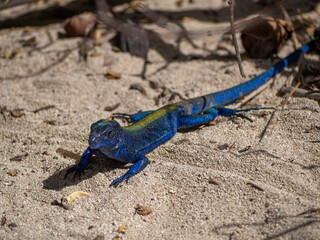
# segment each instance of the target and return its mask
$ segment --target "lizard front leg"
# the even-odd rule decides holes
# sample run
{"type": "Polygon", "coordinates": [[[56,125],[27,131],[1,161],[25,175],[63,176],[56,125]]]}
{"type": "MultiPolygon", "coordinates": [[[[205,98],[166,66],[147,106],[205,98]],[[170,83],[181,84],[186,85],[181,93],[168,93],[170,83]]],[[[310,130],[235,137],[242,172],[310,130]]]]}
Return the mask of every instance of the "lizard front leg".
{"type": "Polygon", "coordinates": [[[128,182],[129,179],[133,176],[141,171],[147,166],[149,162],[148,158],[143,155],[134,153],[130,153],[126,156],[129,158],[129,162],[133,162],[134,164],[125,174],[111,182],[110,186],[115,186],[115,187],[120,183],[125,180],[128,182]]]}
{"type": "Polygon", "coordinates": [[[92,156],[92,150],[88,147],[84,153],[82,155],[79,163],[67,169],[67,171],[65,175],[65,179],[70,173],[74,172],[74,177],[79,176],[80,179],[80,176],[88,165],[92,156]]]}
{"type": "Polygon", "coordinates": [[[127,122],[128,123],[134,123],[145,117],[153,112],[154,111],[140,111],[134,114],[119,113],[115,113],[110,117],[115,118],[121,119],[127,122]]]}
{"type": "Polygon", "coordinates": [[[205,114],[197,115],[190,115],[182,116],[178,117],[178,129],[183,129],[190,128],[202,125],[210,122],[220,114],[216,108],[209,108],[208,110],[203,113],[205,114]]]}

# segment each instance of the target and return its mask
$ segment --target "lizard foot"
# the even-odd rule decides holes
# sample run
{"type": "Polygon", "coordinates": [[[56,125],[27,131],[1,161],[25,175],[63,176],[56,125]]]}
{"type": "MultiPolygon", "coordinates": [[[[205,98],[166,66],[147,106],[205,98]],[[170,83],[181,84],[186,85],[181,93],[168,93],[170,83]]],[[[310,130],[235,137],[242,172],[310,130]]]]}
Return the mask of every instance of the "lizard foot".
{"type": "Polygon", "coordinates": [[[126,180],[127,183],[130,177],[131,178],[133,175],[127,172],[127,173],[116,179],[112,181],[110,185],[109,184],[110,188],[112,186],[117,187],[122,181],[126,180]]]}
{"type": "Polygon", "coordinates": [[[114,113],[110,116],[113,118],[120,119],[128,123],[132,123],[133,122],[132,115],[124,113],[114,113]]]}
{"type": "Polygon", "coordinates": [[[81,176],[84,172],[84,167],[79,165],[75,165],[71,166],[70,168],[68,168],[64,177],[64,178],[68,178],[67,177],[70,173],[74,172],[73,178],[78,177],[79,177],[80,180],[81,178],[81,176]]]}

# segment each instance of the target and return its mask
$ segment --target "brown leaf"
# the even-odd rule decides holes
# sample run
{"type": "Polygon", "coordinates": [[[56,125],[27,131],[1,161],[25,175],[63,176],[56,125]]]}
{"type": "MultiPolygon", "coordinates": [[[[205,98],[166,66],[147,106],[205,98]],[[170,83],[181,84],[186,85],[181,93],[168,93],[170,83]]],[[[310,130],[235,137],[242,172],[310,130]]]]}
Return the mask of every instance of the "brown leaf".
{"type": "Polygon", "coordinates": [[[210,177],[208,182],[210,183],[208,184],[220,185],[220,183],[216,181],[216,180],[211,177],[210,177]]]}
{"type": "Polygon", "coordinates": [[[27,155],[28,157],[28,153],[27,153],[20,155],[10,158],[10,161],[22,161],[27,155]]]}
{"type": "Polygon", "coordinates": [[[184,1],[183,0],[179,0],[175,2],[175,5],[179,8],[181,8],[183,5],[184,1]]]}
{"type": "Polygon", "coordinates": [[[125,224],[123,225],[117,229],[118,234],[119,233],[123,233],[128,227],[128,226],[129,225],[125,224]]]}
{"type": "Polygon", "coordinates": [[[135,84],[131,84],[129,88],[130,89],[138,90],[139,92],[145,96],[146,96],[146,90],[143,88],[141,84],[137,83],[135,84]]]}
{"type": "Polygon", "coordinates": [[[60,148],[59,148],[55,151],[65,157],[68,157],[78,161],[80,161],[81,157],[81,155],[77,154],[67,150],[60,148]]]}
{"type": "Polygon", "coordinates": [[[270,58],[273,54],[278,53],[287,41],[291,37],[292,29],[282,20],[278,20],[271,17],[264,16],[260,16],[251,21],[241,32],[242,33],[241,37],[243,45],[248,54],[252,58],[270,58]]]}
{"type": "Polygon", "coordinates": [[[119,107],[120,105],[120,103],[116,103],[116,104],[109,106],[107,106],[103,109],[106,111],[112,111],[119,107]]]}
{"type": "Polygon", "coordinates": [[[49,125],[53,126],[56,125],[56,120],[44,120],[43,122],[48,125],[49,125]]]}
{"type": "Polygon", "coordinates": [[[23,48],[24,47],[36,47],[37,43],[36,41],[36,37],[30,37],[32,38],[24,39],[19,41],[23,48]]]}
{"type": "Polygon", "coordinates": [[[13,171],[8,171],[7,174],[11,176],[17,176],[18,172],[15,170],[11,170],[13,171]]]}
{"type": "Polygon", "coordinates": [[[111,239],[113,240],[122,240],[123,238],[119,236],[116,236],[111,239]]]}
{"type": "Polygon", "coordinates": [[[135,209],[137,214],[142,215],[148,215],[152,212],[151,208],[146,206],[140,205],[138,204],[136,208],[135,209]]]}
{"type": "Polygon", "coordinates": [[[107,70],[106,74],[105,75],[106,78],[109,79],[119,79],[121,78],[121,74],[116,72],[110,71],[112,70],[107,70]]]}
{"type": "Polygon", "coordinates": [[[92,29],[92,25],[95,24],[96,20],[96,18],[94,14],[90,13],[89,14],[78,16],[76,16],[66,19],[64,23],[64,27],[66,34],[67,37],[80,37],[87,36],[88,32],[92,29]]]}
{"type": "Polygon", "coordinates": [[[18,118],[22,117],[24,114],[22,111],[18,110],[11,110],[10,112],[13,117],[18,118]]]}

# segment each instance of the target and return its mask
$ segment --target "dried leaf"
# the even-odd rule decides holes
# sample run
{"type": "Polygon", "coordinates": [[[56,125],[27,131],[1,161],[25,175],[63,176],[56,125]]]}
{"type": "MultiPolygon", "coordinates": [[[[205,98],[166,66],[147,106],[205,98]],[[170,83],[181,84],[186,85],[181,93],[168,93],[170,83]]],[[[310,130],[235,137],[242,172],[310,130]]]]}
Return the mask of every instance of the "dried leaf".
{"type": "Polygon", "coordinates": [[[27,153],[20,155],[10,158],[10,161],[22,161],[27,155],[28,157],[28,153],[27,153]]]}
{"type": "Polygon", "coordinates": [[[210,177],[208,182],[210,183],[208,184],[220,185],[220,183],[216,181],[216,180],[211,177],[210,177]]]}
{"type": "Polygon", "coordinates": [[[64,23],[64,27],[66,34],[67,37],[80,37],[87,36],[89,32],[93,27],[93,26],[96,22],[96,18],[94,14],[90,13],[89,14],[78,16],[76,16],[66,19],[64,23]]]}
{"type": "Polygon", "coordinates": [[[119,236],[116,236],[111,239],[113,240],[122,240],[123,238],[119,236]]]}
{"type": "Polygon", "coordinates": [[[13,171],[8,171],[7,174],[11,176],[17,176],[18,172],[15,170],[11,170],[13,171]]]}
{"type": "Polygon", "coordinates": [[[32,38],[24,39],[19,41],[23,48],[24,47],[36,47],[37,43],[36,41],[36,37],[30,37],[32,38]]]}
{"type": "Polygon", "coordinates": [[[175,5],[179,8],[181,8],[183,5],[184,1],[183,0],[179,0],[175,2],[175,5]]]}
{"type": "Polygon", "coordinates": [[[97,57],[102,55],[102,53],[100,52],[94,52],[89,55],[92,57],[97,57]]]}
{"type": "Polygon", "coordinates": [[[69,204],[73,202],[73,201],[79,197],[94,197],[89,193],[81,191],[76,191],[67,196],[62,199],[66,199],[67,203],[69,203],[69,204]]]}
{"type": "Polygon", "coordinates": [[[146,96],[146,90],[143,88],[141,84],[137,83],[135,84],[131,84],[129,88],[130,89],[138,90],[139,92],[145,96],[146,96]]]}
{"type": "Polygon", "coordinates": [[[135,209],[137,214],[142,215],[149,215],[152,211],[150,207],[144,206],[138,204],[136,208],[135,209]]]}
{"type": "Polygon", "coordinates": [[[230,145],[226,143],[217,147],[219,150],[224,150],[228,148],[229,146],[230,145]]]}
{"type": "Polygon", "coordinates": [[[78,161],[80,161],[81,157],[81,155],[77,154],[67,150],[60,148],[59,148],[55,151],[65,157],[68,157],[74,159],[78,161]]]}
{"type": "Polygon", "coordinates": [[[119,233],[123,233],[128,227],[128,226],[129,225],[125,224],[123,225],[117,229],[118,234],[119,233]]]}
{"type": "Polygon", "coordinates": [[[22,117],[24,114],[22,111],[18,110],[11,110],[10,112],[13,117],[18,118],[22,117]]]}
{"type": "Polygon", "coordinates": [[[106,78],[109,79],[119,79],[121,78],[121,74],[116,72],[110,71],[112,70],[107,70],[106,74],[105,75],[106,78]]]}
{"type": "Polygon", "coordinates": [[[112,111],[119,107],[120,105],[120,103],[116,103],[116,104],[109,106],[107,106],[103,109],[106,111],[112,111]]]}
{"type": "Polygon", "coordinates": [[[99,40],[101,38],[102,34],[102,32],[100,31],[96,31],[95,34],[94,38],[95,40],[99,40]]]}
{"type": "Polygon", "coordinates": [[[55,120],[44,120],[43,122],[48,125],[49,125],[53,126],[57,124],[55,122],[57,121],[55,120]]]}
{"type": "Polygon", "coordinates": [[[254,20],[248,23],[248,25],[240,32],[242,33],[241,37],[243,45],[246,51],[251,58],[270,58],[273,54],[278,53],[287,41],[291,37],[292,29],[282,20],[277,20],[271,17],[264,16],[260,16],[254,20]]]}
{"type": "Polygon", "coordinates": [[[21,48],[16,48],[18,49],[14,49],[11,51],[5,50],[3,54],[2,58],[8,59],[12,59],[13,58],[18,54],[23,52],[25,51],[21,48]]]}

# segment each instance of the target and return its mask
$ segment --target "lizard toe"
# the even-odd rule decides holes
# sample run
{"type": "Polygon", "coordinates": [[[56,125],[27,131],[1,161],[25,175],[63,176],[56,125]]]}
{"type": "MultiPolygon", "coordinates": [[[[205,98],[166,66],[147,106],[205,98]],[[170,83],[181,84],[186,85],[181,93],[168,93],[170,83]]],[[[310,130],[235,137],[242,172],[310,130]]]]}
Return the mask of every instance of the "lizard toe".
{"type": "Polygon", "coordinates": [[[79,179],[81,179],[81,175],[84,171],[84,170],[81,166],[77,165],[75,165],[67,169],[67,171],[65,175],[65,177],[66,179],[69,174],[74,172],[73,178],[79,177],[79,179]]]}
{"type": "Polygon", "coordinates": [[[125,179],[127,183],[128,181],[128,180],[131,176],[128,174],[124,174],[124,175],[112,181],[110,185],[109,184],[110,188],[112,186],[116,187],[122,182],[123,182],[125,179]]]}
{"type": "Polygon", "coordinates": [[[132,121],[132,116],[130,114],[122,113],[114,113],[110,116],[113,118],[120,119],[128,123],[131,123],[132,121]]]}

